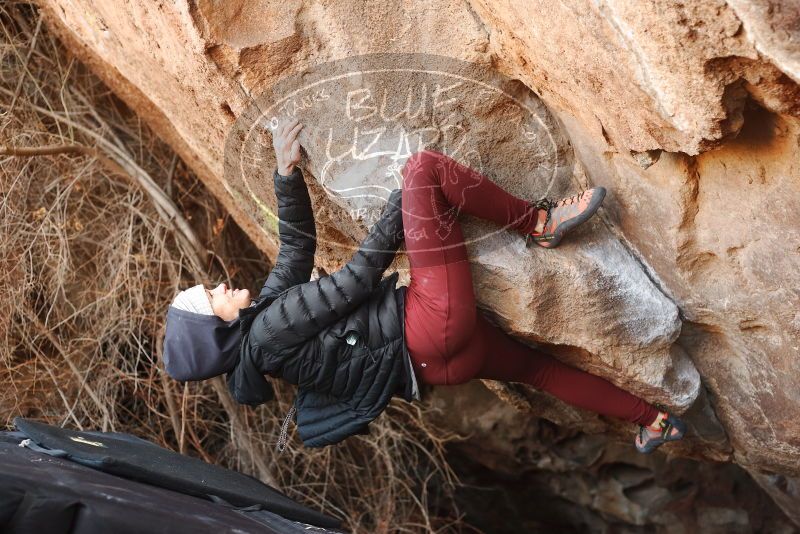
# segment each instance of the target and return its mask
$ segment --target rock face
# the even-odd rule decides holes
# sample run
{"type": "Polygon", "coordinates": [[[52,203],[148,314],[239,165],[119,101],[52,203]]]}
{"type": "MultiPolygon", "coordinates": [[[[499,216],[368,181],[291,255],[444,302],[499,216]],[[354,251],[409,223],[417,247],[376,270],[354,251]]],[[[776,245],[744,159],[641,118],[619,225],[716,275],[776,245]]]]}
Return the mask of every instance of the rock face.
{"type": "MultiPolygon", "coordinates": [[[[682,455],[713,460],[733,460],[748,469],[786,511],[797,502],[795,477],[800,476],[800,396],[800,292],[800,6],[788,0],[693,0],[678,2],[472,0],[431,4],[422,0],[408,2],[216,0],[163,2],[129,1],[39,0],[46,17],[67,44],[177,149],[265,252],[275,256],[274,201],[269,185],[270,155],[254,151],[249,172],[230,174],[228,132],[241,132],[240,144],[251,134],[239,127],[270,120],[261,95],[277,95],[276,82],[306,80],[306,88],[360,55],[373,53],[360,74],[325,78],[330,95],[354,95],[366,85],[398,100],[408,87],[427,87],[423,63],[405,76],[387,72],[401,54],[439,54],[499,75],[481,106],[466,105],[478,96],[474,76],[467,74],[452,99],[431,93],[433,114],[424,122],[409,112],[392,115],[378,105],[367,118],[370,100],[297,98],[292,109],[310,126],[302,136],[321,240],[317,263],[329,271],[340,266],[380,205],[380,195],[347,196],[344,192],[397,172],[398,159],[361,158],[368,141],[355,139],[346,165],[332,156],[331,132],[385,130],[384,143],[412,138],[418,145],[426,127],[435,134],[421,143],[438,149],[455,147],[450,131],[470,149],[460,155],[498,183],[522,197],[555,196],[582,187],[601,184],[610,190],[599,217],[556,251],[526,251],[517,236],[464,216],[478,300],[491,318],[521,338],[544,346],[566,361],[600,375],[648,399],[687,414],[694,438],[671,450],[682,455]],[[537,128],[516,132],[529,115],[538,119],[537,128]],[[520,113],[521,101],[533,114],[520,113]]],[[[575,409],[519,385],[489,384],[499,397],[515,406],[565,425],[581,424],[595,432],[630,433],[631,428],[575,409]]]]}
{"type": "Polygon", "coordinates": [[[468,484],[461,495],[467,522],[487,531],[500,534],[521,532],[686,533],[789,533],[798,530],[777,508],[744,470],[732,463],[718,464],[662,455],[648,456],[632,453],[628,435],[621,441],[552,424],[546,419],[537,419],[524,412],[511,412],[478,381],[457,388],[438,388],[431,401],[441,415],[437,423],[470,435],[468,439],[458,443],[457,468],[468,484]],[[477,420],[471,415],[480,406],[482,416],[477,420]]]}

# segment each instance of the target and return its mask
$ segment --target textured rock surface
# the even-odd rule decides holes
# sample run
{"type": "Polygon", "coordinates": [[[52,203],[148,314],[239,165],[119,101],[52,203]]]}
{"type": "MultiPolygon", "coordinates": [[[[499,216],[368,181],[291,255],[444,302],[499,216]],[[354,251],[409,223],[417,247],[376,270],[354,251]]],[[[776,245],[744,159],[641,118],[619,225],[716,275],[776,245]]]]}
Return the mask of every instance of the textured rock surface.
{"type": "Polygon", "coordinates": [[[442,411],[438,423],[471,435],[456,446],[457,469],[465,475],[468,485],[461,494],[467,521],[486,531],[500,534],[521,532],[672,533],[792,533],[798,530],[777,508],[742,468],[730,463],[718,464],[662,455],[644,456],[631,452],[628,433],[618,434],[619,440],[551,424],[545,419],[533,418],[523,412],[510,412],[477,382],[457,388],[438,388],[430,402],[442,411]],[[477,420],[471,416],[479,405],[483,416],[477,420]]]}
{"type": "MultiPolygon", "coordinates": [[[[561,358],[605,377],[649,399],[689,412],[695,439],[672,450],[691,457],[736,461],[747,468],[785,510],[797,499],[793,477],[800,476],[800,399],[797,386],[800,375],[800,147],[797,3],[760,0],[645,2],[606,0],[443,2],[432,8],[429,2],[213,1],[183,2],[41,0],[41,5],[64,40],[177,149],[267,254],[276,252],[266,213],[274,204],[267,177],[254,189],[264,205],[257,205],[225,180],[223,149],[227,131],[254,98],[280,78],[327,61],[365,53],[435,52],[491,67],[518,80],[528,98],[539,96],[549,112],[563,169],[551,193],[596,183],[610,190],[600,217],[580,234],[581,240],[546,254],[525,254],[507,233],[496,234],[507,246],[476,244],[470,248],[479,302],[500,324],[520,336],[549,346],[561,358]],[[572,310],[552,295],[583,295],[586,308],[572,310]]],[[[566,425],[586,424],[598,432],[626,430],[522,387],[491,384],[500,398],[566,425]]],[[[345,199],[332,199],[312,181],[315,208],[330,213],[319,229],[324,241],[354,240],[364,234],[365,224],[345,199]]],[[[492,178],[517,193],[533,198],[542,191],[520,190],[531,163],[510,152],[486,161],[492,178]]],[[[310,133],[303,140],[309,150],[309,174],[319,180],[322,144],[310,133]]],[[[322,246],[317,261],[329,271],[348,256],[342,248],[322,246]]],[[[502,136],[503,122],[488,112],[479,126],[489,135],[502,136]]],[[[484,226],[466,219],[469,235],[486,231],[484,226]]]]}
{"type": "Polygon", "coordinates": [[[659,149],[695,154],[736,133],[742,126],[742,112],[749,93],[773,110],[798,113],[797,62],[798,6],[793,2],[742,1],[630,2],[623,0],[571,0],[555,3],[545,1],[521,2],[514,0],[474,1],[477,14],[491,30],[492,50],[496,52],[503,68],[515,73],[550,104],[580,117],[593,131],[602,128],[618,149],[640,151],[659,149]]]}

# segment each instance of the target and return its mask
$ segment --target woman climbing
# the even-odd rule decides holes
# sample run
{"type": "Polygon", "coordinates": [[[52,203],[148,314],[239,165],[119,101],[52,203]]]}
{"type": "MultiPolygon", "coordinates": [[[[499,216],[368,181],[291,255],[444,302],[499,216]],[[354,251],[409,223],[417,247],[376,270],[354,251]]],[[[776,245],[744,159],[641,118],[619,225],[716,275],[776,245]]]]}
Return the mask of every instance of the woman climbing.
{"type": "Polygon", "coordinates": [[[332,274],[310,282],[316,244],[315,226],[309,194],[300,170],[299,120],[281,124],[272,136],[277,160],[274,182],[278,203],[280,250],[276,263],[254,303],[246,290],[231,289],[222,284],[209,291],[200,285],[180,293],[168,310],[164,352],[165,368],[176,380],[200,380],[227,373],[229,389],[239,402],[256,405],[273,398],[272,388],[265,376],[284,379],[299,386],[294,406],[299,435],[308,447],[333,444],[355,433],[362,433],[394,396],[419,400],[417,381],[433,385],[453,385],[480,378],[529,384],[575,406],[640,425],[634,447],[647,454],[663,443],[683,438],[686,423],[603,379],[563,363],[548,354],[517,341],[486,320],[476,307],[470,267],[457,214],[462,212],[494,222],[521,234],[528,241],[546,249],[556,247],[568,232],[590,218],[601,205],[606,191],[600,186],[558,201],[543,199],[532,203],[509,194],[483,175],[438,152],[426,150],[413,154],[402,167],[403,188],[393,191],[379,221],[372,228],[348,264],[332,274]],[[410,285],[396,288],[397,274],[381,279],[404,239],[410,266],[410,285]]]}

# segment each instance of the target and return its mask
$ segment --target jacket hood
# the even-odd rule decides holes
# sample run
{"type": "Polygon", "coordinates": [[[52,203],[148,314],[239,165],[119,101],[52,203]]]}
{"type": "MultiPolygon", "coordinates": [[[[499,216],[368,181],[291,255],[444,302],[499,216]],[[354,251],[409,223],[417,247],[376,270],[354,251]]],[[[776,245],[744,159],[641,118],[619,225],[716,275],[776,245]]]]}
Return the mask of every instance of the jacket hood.
{"type": "Polygon", "coordinates": [[[163,358],[166,371],[173,378],[180,381],[195,381],[204,380],[230,372],[236,365],[239,353],[241,336],[238,318],[231,321],[225,321],[215,315],[206,315],[183,310],[170,306],[168,310],[163,351],[163,358]]]}

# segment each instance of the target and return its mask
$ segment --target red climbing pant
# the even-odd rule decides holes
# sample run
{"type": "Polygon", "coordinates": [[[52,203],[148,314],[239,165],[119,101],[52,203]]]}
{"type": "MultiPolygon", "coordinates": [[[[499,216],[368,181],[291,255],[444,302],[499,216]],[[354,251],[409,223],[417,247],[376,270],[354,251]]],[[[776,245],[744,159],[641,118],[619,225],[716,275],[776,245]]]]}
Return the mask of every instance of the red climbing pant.
{"type": "MultiPolygon", "coordinates": [[[[537,217],[536,210],[527,201],[517,198],[500,188],[483,175],[438,152],[422,151],[410,156],[403,169],[402,205],[406,247],[411,269],[411,280],[405,298],[405,337],[414,370],[420,381],[430,384],[458,384],[477,378],[526,383],[549,393],[574,406],[635,423],[650,425],[658,415],[658,409],[604,379],[563,363],[549,355],[515,340],[487,321],[476,308],[470,265],[457,216],[461,212],[501,224],[505,227],[524,233],[533,231],[537,217]]],[[[553,253],[544,249],[532,253],[553,253]]]]}

